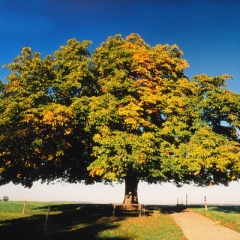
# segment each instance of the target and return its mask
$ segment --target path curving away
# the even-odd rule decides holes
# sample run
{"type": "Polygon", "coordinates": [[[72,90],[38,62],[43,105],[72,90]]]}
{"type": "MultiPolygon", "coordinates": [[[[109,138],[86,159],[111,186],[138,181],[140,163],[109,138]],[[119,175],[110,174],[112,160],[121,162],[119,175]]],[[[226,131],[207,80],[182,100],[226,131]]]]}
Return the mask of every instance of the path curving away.
{"type": "Polygon", "coordinates": [[[188,210],[184,210],[186,211],[179,212],[175,212],[171,214],[172,217],[180,228],[181,228],[185,236],[188,240],[240,240],[240,233],[222,226],[211,220],[197,213],[192,212],[188,210]]]}

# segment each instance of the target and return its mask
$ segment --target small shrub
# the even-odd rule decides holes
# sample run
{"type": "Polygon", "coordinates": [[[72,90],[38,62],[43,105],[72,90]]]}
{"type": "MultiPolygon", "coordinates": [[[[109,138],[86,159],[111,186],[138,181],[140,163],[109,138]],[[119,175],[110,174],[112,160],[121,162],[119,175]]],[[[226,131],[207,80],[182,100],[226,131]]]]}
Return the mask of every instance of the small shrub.
{"type": "Polygon", "coordinates": [[[3,199],[3,201],[7,202],[8,200],[9,202],[9,197],[8,196],[4,196],[3,199]]]}

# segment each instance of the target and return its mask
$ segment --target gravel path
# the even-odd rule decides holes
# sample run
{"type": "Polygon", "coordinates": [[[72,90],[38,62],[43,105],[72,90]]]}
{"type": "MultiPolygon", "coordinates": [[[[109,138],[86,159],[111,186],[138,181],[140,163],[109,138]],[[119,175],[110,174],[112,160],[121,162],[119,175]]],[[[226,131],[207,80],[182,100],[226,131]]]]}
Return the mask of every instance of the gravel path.
{"type": "Polygon", "coordinates": [[[172,214],[171,215],[177,224],[182,230],[185,236],[188,240],[240,240],[240,233],[237,232],[222,226],[211,220],[199,214],[186,210],[182,212],[176,212],[172,214]]]}

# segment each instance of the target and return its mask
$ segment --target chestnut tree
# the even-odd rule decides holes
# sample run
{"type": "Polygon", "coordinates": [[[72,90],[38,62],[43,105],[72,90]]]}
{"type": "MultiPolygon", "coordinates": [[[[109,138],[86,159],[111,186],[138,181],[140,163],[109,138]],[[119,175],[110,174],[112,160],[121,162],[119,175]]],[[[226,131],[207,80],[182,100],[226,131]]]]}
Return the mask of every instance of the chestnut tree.
{"type": "Polygon", "coordinates": [[[137,185],[141,181],[153,183],[173,182],[179,186],[185,183],[193,183],[199,186],[228,183],[239,178],[240,166],[239,138],[240,116],[240,94],[232,92],[226,88],[230,75],[210,77],[204,73],[189,79],[183,71],[189,65],[182,57],[183,53],[177,45],[163,45],[149,46],[138,34],[132,34],[124,38],[120,35],[111,36],[91,54],[88,49],[90,42],[71,39],[52,54],[42,58],[40,53],[34,52],[29,48],[23,48],[21,54],[6,66],[10,71],[6,84],[0,85],[0,184],[11,182],[29,187],[37,180],[50,182],[56,179],[61,179],[68,182],[84,182],[88,184],[96,182],[125,182],[125,203],[130,194],[132,203],[138,203],[137,185]]]}

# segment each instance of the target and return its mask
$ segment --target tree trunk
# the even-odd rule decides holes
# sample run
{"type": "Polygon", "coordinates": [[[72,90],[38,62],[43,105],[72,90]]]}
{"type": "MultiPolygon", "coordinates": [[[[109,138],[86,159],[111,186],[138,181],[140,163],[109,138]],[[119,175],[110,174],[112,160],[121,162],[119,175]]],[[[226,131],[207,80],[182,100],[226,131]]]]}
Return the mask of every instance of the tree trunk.
{"type": "Polygon", "coordinates": [[[127,176],[125,179],[125,195],[123,203],[126,204],[138,203],[138,181],[137,177],[133,176],[127,176]]]}

